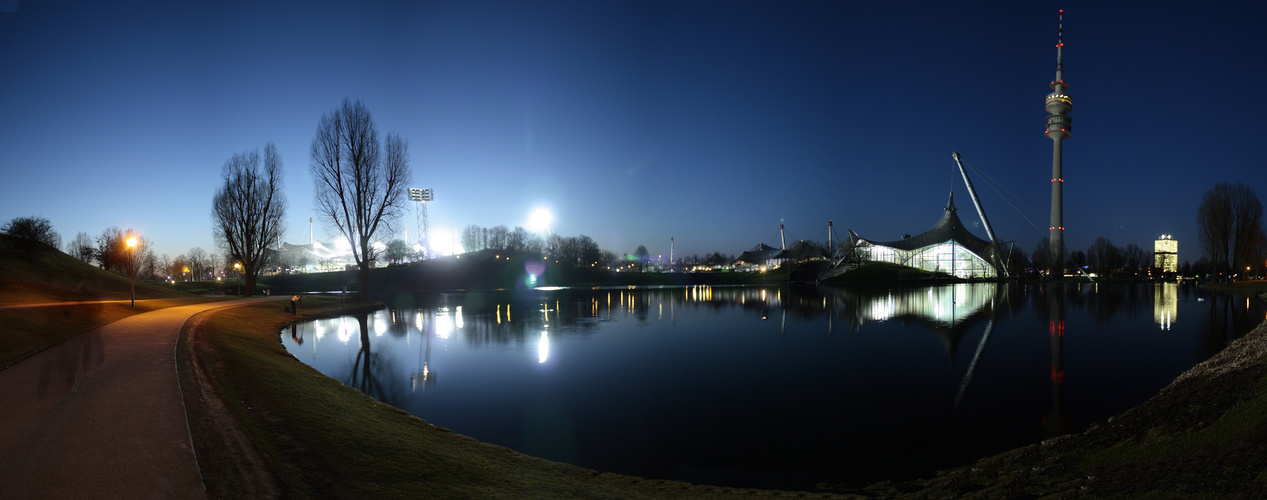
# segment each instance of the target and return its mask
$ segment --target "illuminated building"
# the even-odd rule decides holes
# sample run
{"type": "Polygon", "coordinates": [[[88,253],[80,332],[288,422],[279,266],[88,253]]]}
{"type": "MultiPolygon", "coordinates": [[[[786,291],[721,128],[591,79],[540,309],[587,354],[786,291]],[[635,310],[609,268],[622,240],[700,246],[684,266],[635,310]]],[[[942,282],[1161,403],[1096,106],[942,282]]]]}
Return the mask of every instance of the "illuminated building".
{"type": "Polygon", "coordinates": [[[957,215],[952,193],[942,218],[930,229],[916,236],[889,242],[877,242],[861,238],[850,229],[849,234],[850,242],[856,254],[861,260],[892,263],[924,270],[949,274],[961,278],[992,278],[997,276],[996,270],[986,257],[990,254],[992,245],[968,231],[957,215]]]}
{"type": "Polygon", "coordinates": [[[1174,240],[1172,235],[1162,235],[1159,239],[1155,240],[1154,250],[1155,266],[1164,272],[1174,273],[1178,271],[1177,245],[1177,240],[1174,240]]]}
{"type": "Polygon", "coordinates": [[[1051,225],[1049,229],[1049,248],[1051,276],[1058,277],[1063,274],[1064,260],[1062,190],[1063,186],[1062,161],[1062,140],[1070,136],[1072,118],[1067,115],[1072,109],[1071,97],[1063,92],[1070,85],[1063,80],[1063,10],[1060,10],[1060,23],[1058,33],[1056,76],[1050,85],[1053,91],[1047,95],[1045,108],[1049,115],[1046,119],[1045,135],[1053,141],[1053,156],[1051,186],[1052,197],[1051,208],[1051,225]]]}
{"type": "Polygon", "coordinates": [[[751,249],[744,252],[733,262],[737,265],[745,265],[761,267],[772,269],[779,267],[790,258],[790,254],[784,249],[776,248],[761,243],[751,249]]]}

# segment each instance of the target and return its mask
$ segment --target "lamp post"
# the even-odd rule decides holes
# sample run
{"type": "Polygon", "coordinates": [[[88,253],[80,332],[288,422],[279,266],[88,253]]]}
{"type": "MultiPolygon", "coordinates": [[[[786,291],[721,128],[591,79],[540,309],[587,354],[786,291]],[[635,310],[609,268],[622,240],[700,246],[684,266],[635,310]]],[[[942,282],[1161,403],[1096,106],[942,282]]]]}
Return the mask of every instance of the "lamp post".
{"type": "Polygon", "coordinates": [[[241,264],[235,261],[234,266],[235,271],[239,272],[238,295],[242,295],[241,291],[242,277],[243,277],[241,269],[241,264]]]}
{"type": "MultiPolygon", "coordinates": [[[[182,272],[182,277],[184,277],[184,273],[185,274],[189,272],[189,268],[186,266],[184,266],[182,272]]],[[[185,279],[185,281],[190,281],[187,279],[185,279]]]]}
{"type": "Polygon", "coordinates": [[[130,255],[131,301],[131,306],[135,308],[135,248],[137,244],[137,240],[135,236],[129,236],[126,242],[130,255]]]}

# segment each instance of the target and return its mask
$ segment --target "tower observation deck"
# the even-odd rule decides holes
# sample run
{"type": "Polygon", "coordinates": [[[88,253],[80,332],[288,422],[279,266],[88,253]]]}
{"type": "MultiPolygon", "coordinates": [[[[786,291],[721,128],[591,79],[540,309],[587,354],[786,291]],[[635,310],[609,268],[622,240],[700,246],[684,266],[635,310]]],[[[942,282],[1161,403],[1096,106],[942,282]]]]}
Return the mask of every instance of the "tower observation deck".
{"type": "Polygon", "coordinates": [[[1064,91],[1070,86],[1063,78],[1063,8],[1059,13],[1056,74],[1050,85],[1052,92],[1046,96],[1045,110],[1050,114],[1046,118],[1046,126],[1045,135],[1053,141],[1053,156],[1051,186],[1052,191],[1051,220],[1049,231],[1049,276],[1057,278],[1063,276],[1065,248],[1063,240],[1064,227],[1063,222],[1062,190],[1063,186],[1062,161],[1062,141],[1070,136],[1072,119],[1068,114],[1072,109],[1072,98],[1064,91]]]}

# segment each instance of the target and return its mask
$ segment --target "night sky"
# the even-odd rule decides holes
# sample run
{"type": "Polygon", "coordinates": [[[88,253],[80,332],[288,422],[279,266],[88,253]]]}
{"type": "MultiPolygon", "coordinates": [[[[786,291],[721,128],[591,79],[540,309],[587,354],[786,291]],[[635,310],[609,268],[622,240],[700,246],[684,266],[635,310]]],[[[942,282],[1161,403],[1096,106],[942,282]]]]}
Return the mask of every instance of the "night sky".
{"type": "MultiPolygon", "coordinates": [[[[980,175],[973,178],[997,235],[1031,252],[1048,227],[1052,144],[1044,131],[1044,100],[1055,71],[1057,10],[1064,7],[1065,75],[1074,104],[1072,137],[1064,142],[1066,242],[1070,249],[1085,249],[1100,235],[1121,246],[1134,242],[1149,251],[1156,236],[1172,233],[1180,242],[1180,261],[1198,259],[1195,217],[1202,193],[1221,181],[1242,181],[1267,198],[1261,125],[1267,115],[1267,37],[1262,34],[1267,5],[1261,2],[537,2],[339,2],[310,8],[310,2],[61,2],[0,0],[0,219],[36,215],[48,218],[66,241],[82,230],[95,237],[108,227],[135,228],[172,258],[196,246],[215,251],[209,214],[223,165],[233,154],[275,143],[285,165],[288,208],[286,241],[306,244],[313,202],[308,153],[319,119],[347,98],[362,100],[372,112],[381,136],[395,131],[409,141],[415,187],[435,189],[429,220],[434,240],[469,226],[525,225],[537,206],[554,211],[554,233],[590,236],[604,249],[627,254],[641,245],[667,258],[671,236],[678,255],[740,252],[762,242],[778,246],[780,220],[787,225],[788,239],[826,240],[827,220],[875,241],[922,233],[938,220],[952,188],[964,222],[985,237],[950,154],[954,150],[1012,194],[1002,198],[980,175]]],[[[317,239],[332,236],[318,219],[317,239]]]]}

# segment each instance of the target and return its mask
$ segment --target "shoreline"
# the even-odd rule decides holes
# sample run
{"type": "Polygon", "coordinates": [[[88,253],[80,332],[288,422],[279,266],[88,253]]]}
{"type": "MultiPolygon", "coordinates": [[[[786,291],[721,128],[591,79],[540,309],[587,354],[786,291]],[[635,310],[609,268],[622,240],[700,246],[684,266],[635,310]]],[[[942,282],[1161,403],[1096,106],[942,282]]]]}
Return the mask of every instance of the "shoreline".
{"type": "MultiPolygon", "coordinates": [[[[1190,496],[1211,495],[1221,498],[1254,498],[1267,488],[1267,387],[1267,318],[1212,357],[1178,375],[1172,382],[1147,401],[1078,433],[1063,435],[974,461],[970,464],[937,472],[933,477],[908,481],[875,483],[857,491],[888,498],[922,497],[1013,498],[1026,496],[1079,497],[1190,496]]],[[[1267,293],[1255,292],[1254,296],[1267,302],[1267,293]]]]}
{"type": "MultiPolygon", "coordinates": [[[[1066,435],[980,459],[961,467],[938,471],[933,477],[900,482],[884,481],[863,486],[820,484],[820,490],[788,492],[709,486],[608,474],[523,456],[527,460],[574,472],[586,487],[606,491],[615,483],[625,485],[617,489],[622,497],[652,497],[667,494],[720,498],[794,494],[833,497],[913,497],[944,496],[989,498],[1057,494],[1069,496],[1138,494],[1153,490],[1164,492],[1208,491],[1234,495],[1245,490],[1219,489],[1199,481],[1166,487],[1167,483],[1141,471],[1139,465],[1103,457],[1105,453],[1180,441],[1184,437],[1209,428],[1241,403],[1258,401],[1255,391],[1263,393],[1267,401],[1267,320],[1214,356],[1183,373],[1157,395],[1142,404],[1078,434],[1066,435]],[[1098,457],[1099,463],[1086,464],[1086,457],[1098,457]]],[[[218,430],[247,440],[256,451],[258,460],[273,466],[228,472],[220,477],[207,475],[208,492],[241,492],[241,479],[254,479],[256,494],[269,491],[271,481],[287,496],[294,493],[276,472],[278,459],[258,450],[272,448],[250,439],[252,423],[238,421],[239,429],[218,430]]],[[[1267,453],[1253,451],[1253,447],[1237,446],[1229,453],[1247,465],[1267,461],[1267,453]]],[[[481,453],[497,447],[498,453],[520,454],[506,449],[467,439],[455,445],[481,453]]],[[[1220,471],[1205,471],[1203,462],[1181,462],[1186,470],[1217,478],[1220,471]]],[[[311,316],[339,315],[347,311],[336,305],[311,316]]],[[[274,342],[287,323],[268,330],[274,342]]],[[[240,408],[230,411],[239,418],[255,418],[240,408]]],[[[233,456],[227,456],[222,467],[236,467],[233,456]]],[[[1250,480],[1247,487],[1267,486],[1250,480]]],[[[1193,474],[1175,473],[1174,477],[1189,477],[1193,474]]],[[[1267,294],[1258,294],[1259,300],[1267,300],[1267,294]]],[[[326,377],[328,384],[342,384],[326,377]]],[[[1221,457],[1228,453],[1207,451],[1221,457]]],[[[303,364],[287,356],[289,363],[303,364]]],[[[449,431],[431,426],[444,434],[449,431]]],[[[233,401],[223,401],[230,408],[233,401]]],[[[222,399],[224,394],[213,388],[222,399]]]]}

